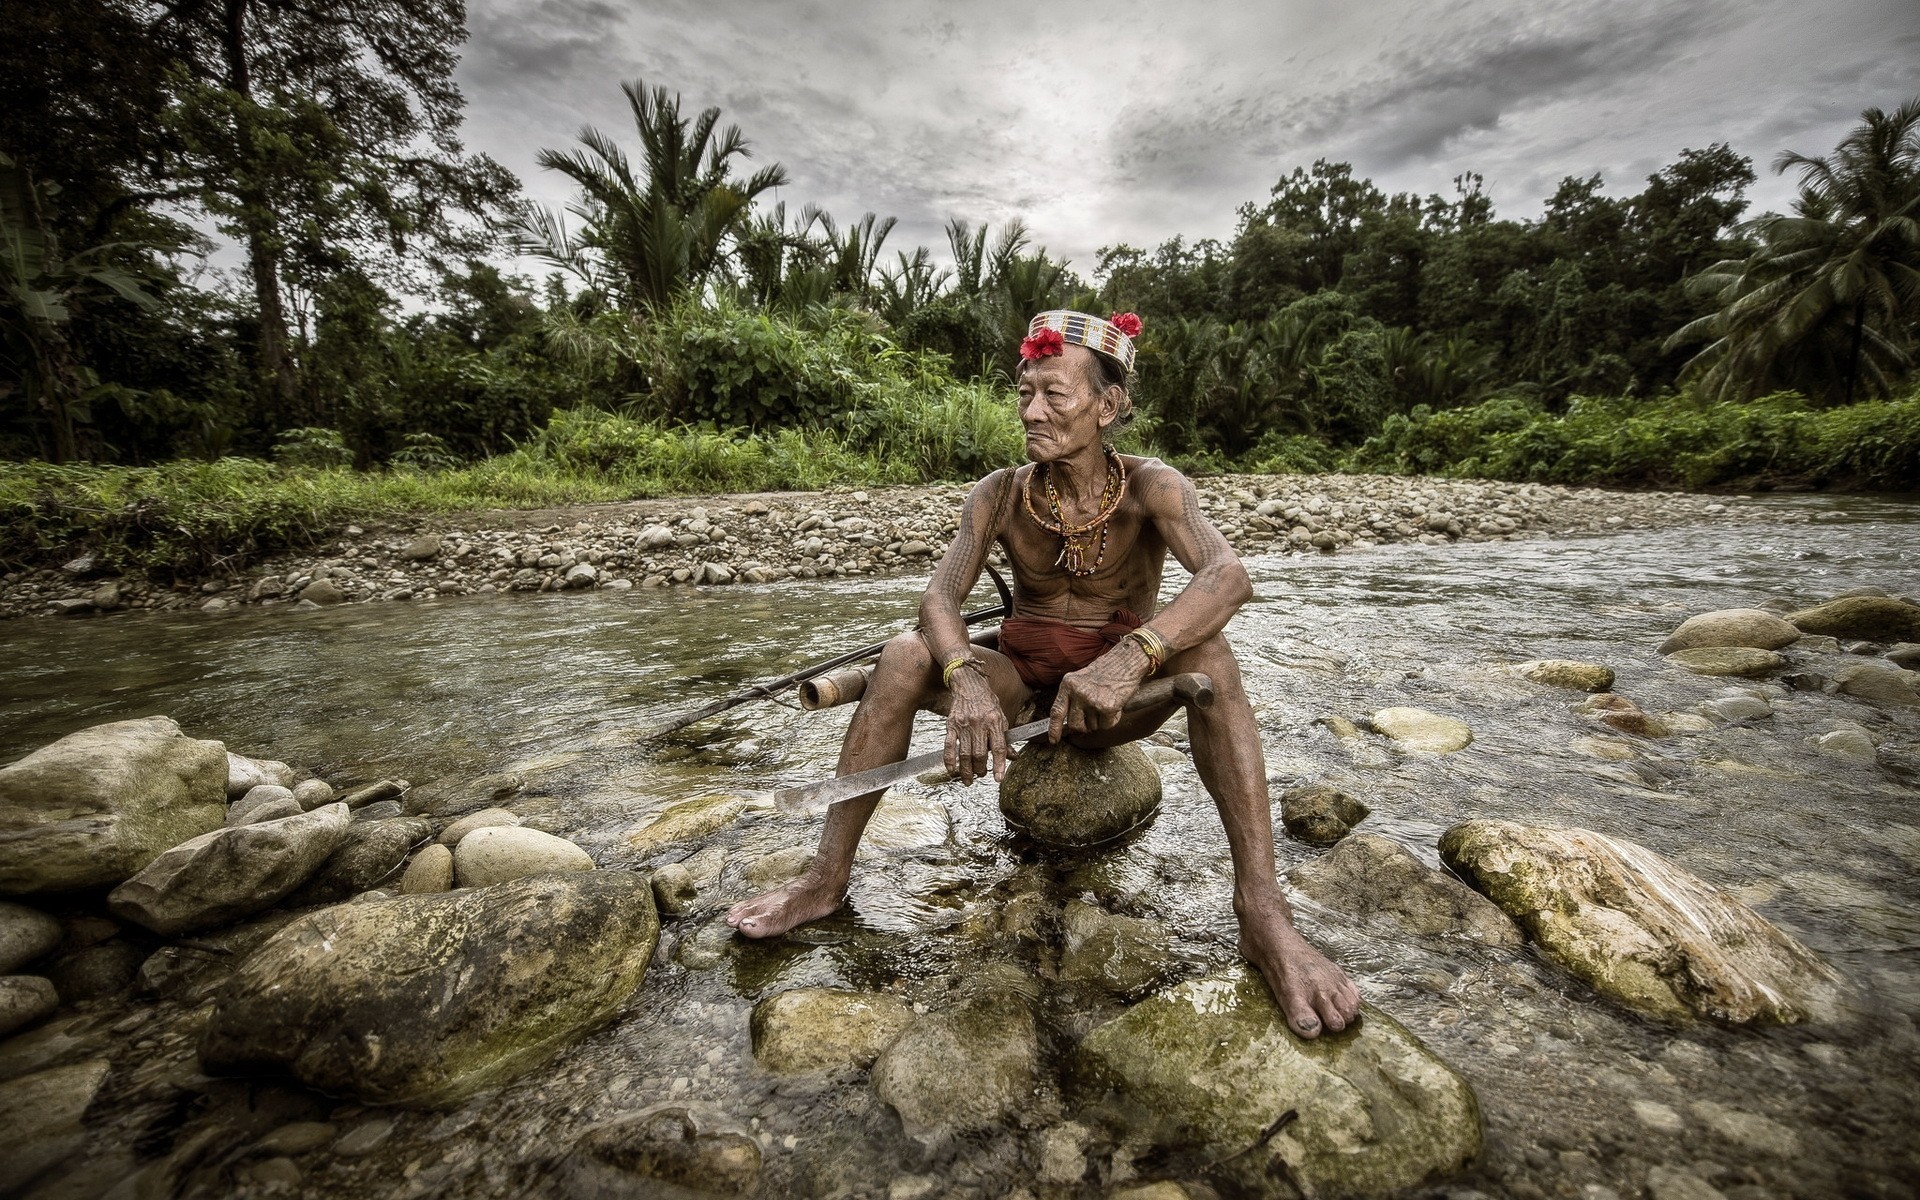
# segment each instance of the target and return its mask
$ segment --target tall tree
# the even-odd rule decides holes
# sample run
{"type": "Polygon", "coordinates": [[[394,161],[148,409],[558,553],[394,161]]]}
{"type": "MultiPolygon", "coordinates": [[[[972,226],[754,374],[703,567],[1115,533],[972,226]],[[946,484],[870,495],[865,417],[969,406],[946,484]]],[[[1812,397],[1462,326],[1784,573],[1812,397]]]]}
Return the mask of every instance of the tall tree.
{"type": "MultiPolygon", "coordinates": [[[[786,170],[776,163],[741,179],[733,175],[733,160],[749,158],[749,144],[737,125],[719,129],[720,109],[711,106],[692,119],[682,116],[680,96],[636,80],[623,85],[643,150],[639,170],[613,138],[590,126],[577,135],[584,151],[541,150],[537,160],[543,168],[559,171],[578,185],[579,193],[567,209],[580,222],[577,232],[568,229],[560,214],[530,205],[517,220],[518,248],[578,274],[589,286],[608,291],[634,306],[656,306],[707,282],[748,225],[750,205],[758,195],[787,182],[786,170]]],[[[818,218],[804,217],[803,230],[818,218]]]]}
{"type": "Polygon", "coordinates": [[[287,418],[297,415],[295,366],[289,340],[289,286],[310,289],[329,274],[354,264],[398,263],[410,252],[463,255],[483,244],[479,223],[500,212],[517,187],[511,175],[487,156],[465,154],[457,135],[464,101],[451,76],[466,32],[463,0],[178,0],[135,5],[147,18],[146,35],[177,50],[177,82],[168,124],[173,144],[156,174],[184,189],[245,250],[259,327],[256,359],[267,390],[287,418]]]}
{"type": "Polygon", "coordinates": [[[1746,258],[1719,262],[1694,277],[1694,286],[1717,302],[1717,310],[1685,326],[1668,341],[1669,347],[1700,341],[1708,343],[1687,365],[1709,395],[1741,399],[1774,388],[1791,387],[1830,401],[1853,402],[1866,390],[1884,392],[1912,361],[1920,315],[1920,96],[1889,112],[1869,107],[1860,123],[1828,157],[1785,152],[1775,161],[1775,171],[1799,170],[1800,191],[1790,215],[1766,214],[1746,226],[1759,245],[1746,258]]]}

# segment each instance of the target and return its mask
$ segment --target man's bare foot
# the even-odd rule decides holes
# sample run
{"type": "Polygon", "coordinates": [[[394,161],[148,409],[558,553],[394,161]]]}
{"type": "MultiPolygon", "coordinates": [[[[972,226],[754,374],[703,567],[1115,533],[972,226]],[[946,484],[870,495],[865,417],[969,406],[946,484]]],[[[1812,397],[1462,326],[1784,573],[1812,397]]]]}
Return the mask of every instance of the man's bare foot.
{"type": "Polygon", "coordinates": [[[1269,901],[1235,902],[1241,928],[1238,951],[1261,971],[1293,1031],[1303,1038],[1314,1038],[1324,1030],[1339,1032],[1355,1020],[1360,1008],[1360,994],[1342,970],[1305,940],[1292,925],[1284,901],[1276,897],[1269,901]]]}
{"type": "Polygon", "coordinates": [[[727,913],[726,922],[748,938],[763,938],[776,936],[802,924],[827,916],[837,910],[844,901],[846,893],[844,884],[817,879],[810,873],[781,887],[735,904],[727,913]]]}

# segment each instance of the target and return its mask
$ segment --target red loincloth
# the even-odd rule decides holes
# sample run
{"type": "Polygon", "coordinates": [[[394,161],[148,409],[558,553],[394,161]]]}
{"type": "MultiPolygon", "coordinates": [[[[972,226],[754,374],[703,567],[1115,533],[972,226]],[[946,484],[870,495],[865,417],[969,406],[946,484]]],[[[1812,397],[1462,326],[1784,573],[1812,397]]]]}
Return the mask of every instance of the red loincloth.
{"type": "Polygon", "coordinates": [[[1084,668],[1118,643],[1129,631],[1142,625],[1144,620],[1129,610],[1116,610],[1110,623],[1096,630],[1085,629],[1057,619],[1038,617],[1011,617],[1000,625],[998,650],[1012,662],[1021,678],[1029,687],[1037,690],[1055,687],[1065,674],[1084,668]]]}

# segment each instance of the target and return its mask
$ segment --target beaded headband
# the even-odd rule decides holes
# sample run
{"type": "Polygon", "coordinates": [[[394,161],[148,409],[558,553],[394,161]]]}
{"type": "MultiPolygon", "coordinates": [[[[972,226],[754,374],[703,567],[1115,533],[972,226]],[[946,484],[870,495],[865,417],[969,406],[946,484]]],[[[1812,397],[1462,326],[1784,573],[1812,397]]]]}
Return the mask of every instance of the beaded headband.
{"type": "Polygon", "coordinates": [[[1072,310],[1051,310],[1034,315],[1029,325],[1028,336],[1021,346],[1021,358],[1032,359],[1061,354],[1065,342],[1078,344],[1113,358],[1127,371],[1132,371],[1135,355],[1134,338],[1141,330],[1141,319],[1133,313],[1121,313],[1108,320],[1072,310]]]}

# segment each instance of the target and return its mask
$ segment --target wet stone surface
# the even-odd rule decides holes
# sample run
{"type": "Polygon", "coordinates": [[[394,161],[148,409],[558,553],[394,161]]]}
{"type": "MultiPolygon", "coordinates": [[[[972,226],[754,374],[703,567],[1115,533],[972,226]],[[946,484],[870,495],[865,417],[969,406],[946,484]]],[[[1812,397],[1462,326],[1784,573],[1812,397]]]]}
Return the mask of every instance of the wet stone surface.
{"type": "MultiPolygon", "coordinates": [[[[583,848],[603,872],[682,865],[691,893],[684,913],[666,916],[643,983],[609,1018],[521,1076],[436,1108],[394,1109],[329,1096],[282,1077],[209,1079],[196,1059],[222,986],[287,917],[272,913],[176,941],[133,928],[100,936],[151,954],[131,988],[74,1003],[0,1043],[0,1090],[27,1081],[46,1101],[31,1185],[80,1194],[440,1198],[662,1193],[663,1180],[699,1178],[714,1195],[1150,1197],[1228,1193],[1235,1181],[1069,1084],[1078,1047],[1161,992],[1235,967],[1230,864],[1179,726],[1150,755],[1165,790],[1158,815],[1131,840],[1072,860],[1037,855],[1008,833],[990,784],[897,787],[841,913],[772,943],[742,943],[718,919],[759,862],[814,841],[819,824],[776,815],[758,794],[829,773],[848,713],[758,706],[649,749],[633,733],[688,702],[799,666],[817,647],[879,638],[909,623],[917,578],[743,588],[602,590],[228,614],[142,613],[95,623],[14,622],[0,630],[0,687],[11,700],[0,751],[7,760],[92,723],[165,711],[190,733],[318,775],[344,795],[383,779],[420,781],[436,822],[497,805],[583,848]],[[880,997],[895,1017],[954,1023],[997,1004],[1033,1014],[1033,1083],[1012,1111],[971,1132],[942,1138],[930,1103],[913,1137],[861,1058],[779,1074],[754,1057],[754,1007],[805,988],[880,997]]],[[[1527,945],[1466,938],[1294,892],[1302,929],[1352,973],[1367,1000],[1473,1089],[1482,1114],[1481,1153],[1460,1173],[1408,1193],[1428,1197],[1904,1196],[1920,1171],[1909,1129],[1920,1094],[1920,884],[1920,709],[1840,689],[1845,666],[1878,658],[1813,640],[1786,646],[1777,680],[1698,676],[1656,651],[1690,615],[1745,607],[1799,614],[1863,584],[1910,596],[1920,585],[1920,522],[1910,508],[1858,498],[1754,502],[1778,521],[1251,559],[1256,597],[1230,627],[1262,733],[1276,817],[1289,788],[1320,785],[1363,798],[1372,811],[1352,838],[1387,838],[1436,873],[1440,834],[1467,819],[1587,828],[1652,849],[1788,932],[1842,976],[1849,998],[1834,1019],[1766,1029],[1653,1023],[1609,1001],[1527,945]],[[1410,749],[1364,727],[1370,715],[1400,706],[1458,718],[1474,739],[1453,754],[1410,749]],[[1580,711],[1585,694],[1515,676],[1512,663],[1568,659],[1605,667],[1630,708],[1580,711]],[[1732,686],[1767,705],[1769,715],[1703,715],[1732,686]]],[[[1331,853],[1282,837],[1276,850],[1283,876],[1331,853]]],[[[915,747],[934,744],[938,722],[923,718],[915,747]]],[[[57,910],[65,939],[87,912],[57,910]]]]}

